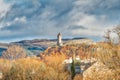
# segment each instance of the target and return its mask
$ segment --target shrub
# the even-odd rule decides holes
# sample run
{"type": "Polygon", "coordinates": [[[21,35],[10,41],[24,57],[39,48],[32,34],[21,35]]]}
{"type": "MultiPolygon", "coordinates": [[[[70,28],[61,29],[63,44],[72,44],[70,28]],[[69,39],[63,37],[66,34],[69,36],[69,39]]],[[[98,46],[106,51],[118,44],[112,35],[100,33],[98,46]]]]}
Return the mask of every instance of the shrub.
{"type": "Polygon", "coordinates": [[[113,46],[110,48],[106,48],[108,47],[104,48],[106,47],[100,49],[99,53],[98,54],[98,59],[106,66],[110,69],[114,70],[114,74],[115,80],[119,80],[120,79],[119,74],[120,76],[120,53],[119,46],[113,46]]]}
{"type": "Polygon", "coordinates": [[[20,46],[14,45],[10,46],[7,50],[8,51],[4,51],[2,55],[2,58],[6,59],[13,60],[26,57],[26,53],[24,49],[20,46]]]}
{"type": "MultiPolygon", "coordinates": [[[[39,60],[36,58],[28,58],[18,59],[13,61],[5,60],[9,63],[4,63],[4,65],[8,65],[7,67],[10,68],[6,70],[8,71],[5,71],[6,68],[2,69],[3,74],[4,72],[3,76],[3,79],[1,80],[16,80],[14,79],[19,80],[67,80],[69,75],[65,70],[64,72],[64,67],[62,63],[61,63],[64,56],[63,57],[62,59],[62,56],[62,55],[56,55],[57,58],[56,59],[55,58],[54,56],[52,56],[49,56],[48,61],[46,62],[39,60]],[[52,58],[53,57],[54,61],[50,59],[52,59],[52,58]],[[58,56],[61,57],[61,58],[58,58],[58,56]],[[10,63],[11,66],[9,66],[10,63]]],[[[3,63],[3,60],[0,60],[0,63],[3,63]]]]}
{"type": "Polygon", "coordinates": [[[77,74],[74,78],[74,80],[83,80],[83,76],[81,74],[77,74]]]}

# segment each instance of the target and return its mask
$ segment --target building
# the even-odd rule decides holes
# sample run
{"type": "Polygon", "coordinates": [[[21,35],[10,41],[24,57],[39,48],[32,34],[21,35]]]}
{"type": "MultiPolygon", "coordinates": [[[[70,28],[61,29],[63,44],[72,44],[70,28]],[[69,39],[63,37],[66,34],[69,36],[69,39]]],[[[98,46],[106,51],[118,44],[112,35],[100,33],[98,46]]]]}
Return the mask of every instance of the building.
{"type": "Polygon", "coordinates": [[[57,44],[58,46],[62,46],[63,45],[62,42],[62,34],[60,33],[58,33],[57,38],[57,44]]]}

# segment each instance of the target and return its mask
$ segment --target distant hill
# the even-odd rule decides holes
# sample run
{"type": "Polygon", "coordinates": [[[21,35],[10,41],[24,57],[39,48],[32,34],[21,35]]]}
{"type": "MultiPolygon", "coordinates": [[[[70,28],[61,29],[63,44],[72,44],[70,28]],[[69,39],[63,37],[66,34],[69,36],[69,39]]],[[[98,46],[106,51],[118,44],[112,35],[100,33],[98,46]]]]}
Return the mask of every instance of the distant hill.
{"type": "Polygon", "coordinates": [[[0,48],[0,56],[3,54],[1,53],[7,49],[5,48],[0,48]]]}
{"type": "Polygon", "coordinates": [[[8,48],[9,44],[7,43],[0,43],[0,48],[8,48]]]}
{"type": "MultiPolygon", "coordinates": [[[[32,40],[24,40],[16,42],[12,42],[8,44],[4,43],[0,43],[0,48],[5,48],[6,50],[8,46],[11,45],[19,45],[25,48],[28,53],[28,54],[33,55],[37,55],[45,50],[49,47],[56,46],[57,42],[57,39],[34,39],[32,40]]],[[[73,39],[65,38],[67,39],[62,39],[62,41],[64,45],[75,44],[80,44],[84,42],[86,43],[87,42],[92,42],[92,40],[87,38],[81,37],[80,38],[78,37],[76,38],[71,38],[73,39]]],[[[3,50],[0,51],[1,53],[2,51],[3,50]]]]}
{"type": "Polygon", "coordinates": [[[4,51],[8,48],[9,44],[5,43],[0,43],[0,56],[1,56],[3,51],[4,51]]]}
{"type": "MultiPolygon", "coordinates": [[[[31,40],[24,40],[16,42],[9,43],[11,44],[15,44],[26,45],[26,46],[31,44],[32,45],[43,46],[47,46],[45,47],[56,45],[57,41],[57,39],[35,39],[31,40]]],[[[91,39],[83,37],[76,37],[74,38],[68,38],[62,39],[63,43],[68,42],[66,41],[79,40],[89,40],[93,41],[91,39]]]]}

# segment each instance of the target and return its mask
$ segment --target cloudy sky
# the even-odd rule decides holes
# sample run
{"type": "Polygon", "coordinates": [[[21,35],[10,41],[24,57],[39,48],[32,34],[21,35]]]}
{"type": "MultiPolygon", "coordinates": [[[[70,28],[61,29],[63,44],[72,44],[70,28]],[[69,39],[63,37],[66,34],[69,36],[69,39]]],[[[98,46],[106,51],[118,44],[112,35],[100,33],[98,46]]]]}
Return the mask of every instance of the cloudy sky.
{"type": "Polygon", "coordinates": [[[8,42],[16,40],[30,39],[37,38],[56,38],[57,33],[60,32],[62,33],[64,38],[69,37],[87,37],[91,38],[95,40],[101,39],[104,34],[104,31],[113,27],[119,24],[120,22],[120,0],[0,0],[0,42],[8,42]]]}

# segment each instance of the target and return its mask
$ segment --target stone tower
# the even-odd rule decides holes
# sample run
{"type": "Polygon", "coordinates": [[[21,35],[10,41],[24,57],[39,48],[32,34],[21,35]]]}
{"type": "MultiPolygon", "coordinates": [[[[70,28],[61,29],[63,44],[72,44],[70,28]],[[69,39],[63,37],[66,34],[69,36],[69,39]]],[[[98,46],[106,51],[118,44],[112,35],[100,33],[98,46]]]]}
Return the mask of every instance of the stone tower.
{"type": "Polygon", "coordinates": [[[62,34],[59,32],[57,36],[57,44],[58,46],[62,46],[63,45],[62,42],[62,34]]]}

